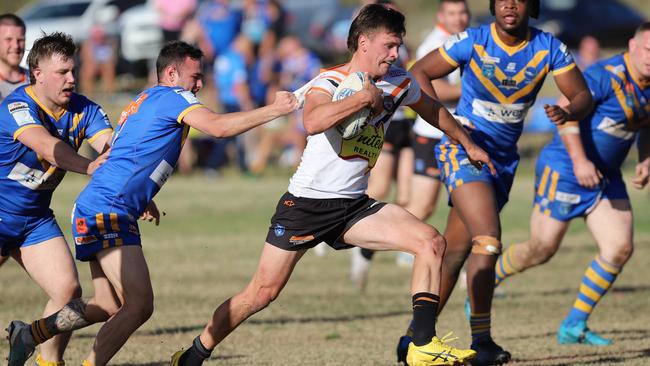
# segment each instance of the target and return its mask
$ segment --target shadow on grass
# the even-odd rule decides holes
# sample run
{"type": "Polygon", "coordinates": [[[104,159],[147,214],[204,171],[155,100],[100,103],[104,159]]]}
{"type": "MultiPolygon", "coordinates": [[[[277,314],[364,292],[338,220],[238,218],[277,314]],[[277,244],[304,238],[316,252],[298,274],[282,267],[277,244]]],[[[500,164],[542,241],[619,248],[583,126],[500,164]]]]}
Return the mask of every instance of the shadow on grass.
{"type": "MultiPolygon", "coordinates": [[[[142,363],[127,363],[115,364],[115,366],[168,366],[170,362],[146,362],[142,363]]],[[[212,356],[209,360],[219,360],[223,361],[243,359],[246,356],[242,355],[220,355],[216,356],[212,356]]]]}
{"type": "MultiPolygon", "coordinates": [[[[626,340],[637,340],[648,339],[650,336],[650,329],[626,329],[622,330],[603,330],[599,331],[602,335],[613,338],[615,342],[618,342],[626,340]]],[[[528,334],[504,336],[499,337],[500,339],[509,340],[517,340],[532,339],[545,338],[550,337],[555,338],[557,332],[547,332],[549,333],[537,334],[528,334]]]]}
{"type": "Polygon", "coordinates": [[[635,359],[644,359],[650,357],[650,348],[645,349],[617,351],[616,354],[609,354],[591,353],[575,355],[552,356],[526,359],[516,359],[513,366],[536,366],[542,364],[545,366],[563,366],[586,365],[612,365],[626,362],[635,359]]]}
{"type": "MultiPolygon", "coordinates": [[[[296,324],[323,323],[340,323],[354,321],[364,320],[383,319],[397,316],[412,315],[411,311],[396,311],[376,314],[362,314],[345,316],[327,317],[318,317],[296,318],[281,317],[272,319],[249,319],[244,324],[261,325],[273,325],[296,324]]],[[[205,325],[192,325],[188,326],[171,327],[148,330],[137,331],[136,334],[146,336],[192,332],[197,332],[203,329],[205,325]]],[[[80,338],[94,338],[96,335],[86,334],[76,334],[75,337],[80,338]]]]}

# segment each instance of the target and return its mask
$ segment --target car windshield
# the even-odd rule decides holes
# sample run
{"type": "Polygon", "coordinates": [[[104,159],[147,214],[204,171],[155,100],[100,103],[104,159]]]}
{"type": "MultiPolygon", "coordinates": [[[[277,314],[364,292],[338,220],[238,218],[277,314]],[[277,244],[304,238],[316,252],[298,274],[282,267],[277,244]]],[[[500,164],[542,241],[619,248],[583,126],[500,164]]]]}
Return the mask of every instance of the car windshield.
{"type": "Polygon", "coordinates": [[[82,15],[90,5],[90,2],[72,2],[74,3],[46,5],[37,6],[29,10],[23,17],[26,21],[43,19],[47,19],[65,17],[78,17],[82,15]]]}

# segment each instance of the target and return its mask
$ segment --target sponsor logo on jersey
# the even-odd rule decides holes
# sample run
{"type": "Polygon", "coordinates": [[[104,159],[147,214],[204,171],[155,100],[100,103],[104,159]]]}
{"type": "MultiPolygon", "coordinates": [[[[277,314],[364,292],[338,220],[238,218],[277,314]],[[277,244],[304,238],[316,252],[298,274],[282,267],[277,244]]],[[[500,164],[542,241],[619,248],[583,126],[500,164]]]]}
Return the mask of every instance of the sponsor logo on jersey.
{"type": "Polygon", "coordinates": [[[472,113],[489,121],[499,123],[521,123],[524,119],[532,103],[533,102],[507,104],[495,103],[478,99],[474,99],[472,103],[472,113]]]}
{"type": "Polygon", "coordinates": [[[8,109],[10,113],[23,109],[28,109],[29,107],[27,103],[23,102],[14,102],[9,104],[8,105],[8,109]]]}
{"type": "Polygon", "coordinates": [[[88,233],[88,229],[86,219],[84,218],[78,218],[75,220],[75,224],[76,232],[80,234],[84,234],[88,233]]]}

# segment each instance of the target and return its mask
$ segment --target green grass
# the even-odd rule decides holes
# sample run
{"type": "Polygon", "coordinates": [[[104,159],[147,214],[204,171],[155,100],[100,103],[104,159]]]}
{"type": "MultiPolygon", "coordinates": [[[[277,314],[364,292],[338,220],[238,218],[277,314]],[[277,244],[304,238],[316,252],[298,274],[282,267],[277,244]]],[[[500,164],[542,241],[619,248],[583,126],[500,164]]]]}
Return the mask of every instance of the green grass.
{"type": "MultiPolygon", "coordinates": [[[[217,305],[243,287],[253,273],[276,201],[286,188],[287,177],[275,176],[260,180],[245,180],[229,175],[218,181],[209,181],[196,174],[190,177],[174,176],[157,197],[158,206],[167,213],[159,228],[147,223],[141,224],[145,252],[150,268],[156,296],[156,310],[153,316],[129,341],[113,360],[113,364],[156,365],[165,363],[176,349],[189,344],[211,315],[217,305]]],[[[395,266],[393,253],[382,253],[376,257],[367,293],[361,297],[348,281],[349,253],[330,251],[323,259],[308,253],[298,266],[291,280],[277,301],[239,328],[213,354],[212,365],[394,365],[394,345],[410,319],[409,271],[395,266]]],[[[647,311],[650,241],[650,217],[647,213],[648,193],[629,189],[636,212],[636,252],[611,292],[598,307],[591,322],[592,327],[615,340],[616,344],[608,348],[557,347],[553,334],[571,305],[582,273],[597,251],[581,220],[576,220],[559,253],[549,264],[513,279],[504,285],[506,297],[496,299],[493,323],[495,338],[513,353],[517,365],[646,365],[650,352],[650,316],[647,311]]],[[[45,296],[13,261],[1,267],[0,326],[16,318],[31,319],[39,316],[45,301],[45,296]]],[[[509,205],[503,213],[504,243],[509,244],[526,238],[532,188],[532,164],[528,161],[522,164],[509,205]]],[[[463,292],[457,289],[439,320],[438,331],[443,334],[453,329],[460,338],[455,344],[468,346],[469,330],[462,311],[463,292]]],[[[70,173],[55,195],[53,207],[65,234],[69,236],[69,213],[73,201],[87,180],[70,173]]],[[[98,325],[75,333],[67,352],[68,365],[79,364],[89,350],[98,325]]],[[[85,295],[92,294],[87,265],[78,262],[85,295]]],[[[447,208],[442,204],[431,222],[443,230],[447,208]]],[[[3,338],[0,342],[0,359],[6,357],[7,343],[3,338]]]]}

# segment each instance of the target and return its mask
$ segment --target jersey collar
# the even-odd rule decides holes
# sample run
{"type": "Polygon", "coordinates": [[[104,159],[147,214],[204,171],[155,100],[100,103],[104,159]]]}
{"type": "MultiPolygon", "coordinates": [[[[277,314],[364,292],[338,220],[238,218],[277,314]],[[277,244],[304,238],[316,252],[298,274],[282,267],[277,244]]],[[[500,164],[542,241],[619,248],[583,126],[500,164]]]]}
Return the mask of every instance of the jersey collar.
{"type": "Polygon", "coordinates": [[[58,121],[67,111],[66,107],[62,109],[59,113],[55,114],[40,101],[35,94],[31,85],[30,85],[25,88],[26,93],[31,97],[44,112],[58,121]]]}
{"type": "Polygon", "coordinates": [[[650,87],[650,82],[643,82],[636,73],[636,72],[630,63],[630,61],[629,52],[625,52],[623,55],[625,65],[634,82],[642,89],[644,89],[648,87],[650,87]]]}
{"type": "Polygon", "coordinates": [[[527,32],[526,39],[519,44],[514,46],[509,46],[500,39],[496,30],[496,23],[491,23],[490,27],[491,35],[495,43],[501,48],[510,56],[523,49],[528,45],[530,37],[530,28],[527,32]]]}

